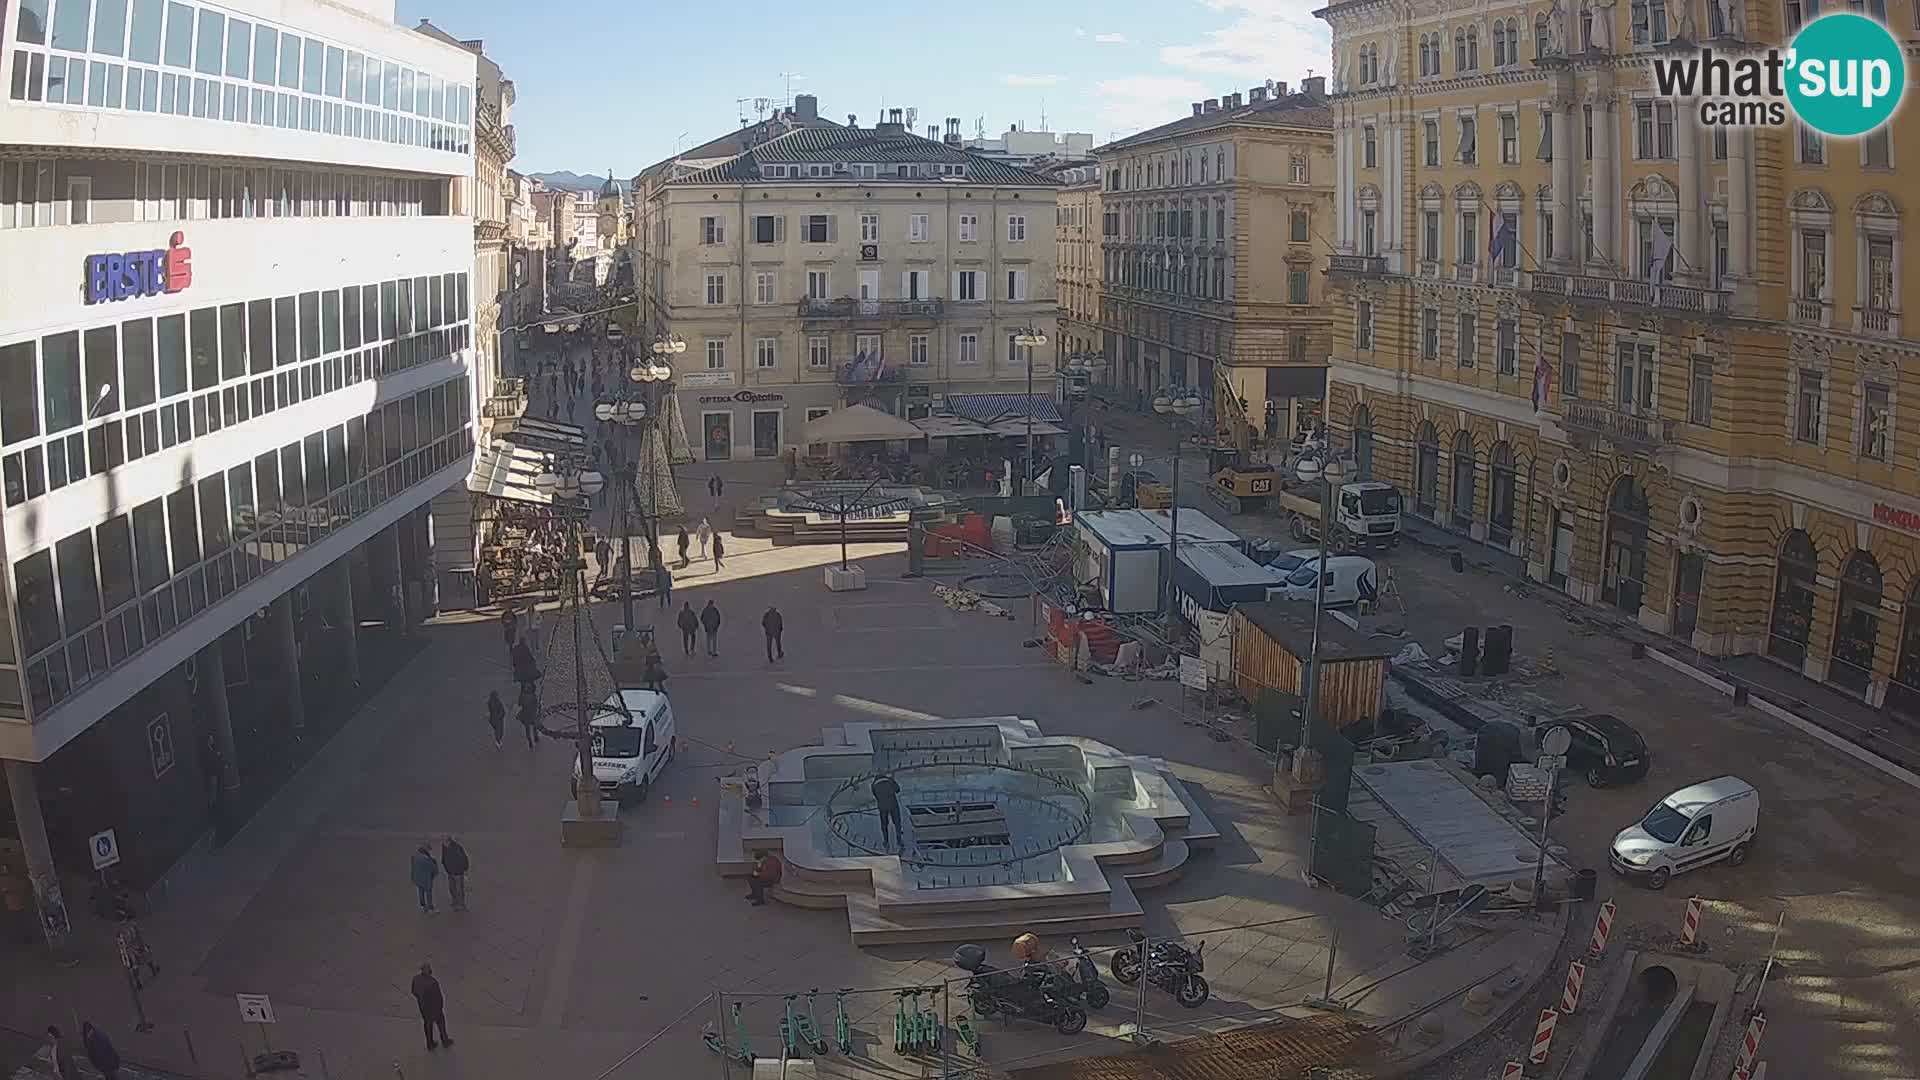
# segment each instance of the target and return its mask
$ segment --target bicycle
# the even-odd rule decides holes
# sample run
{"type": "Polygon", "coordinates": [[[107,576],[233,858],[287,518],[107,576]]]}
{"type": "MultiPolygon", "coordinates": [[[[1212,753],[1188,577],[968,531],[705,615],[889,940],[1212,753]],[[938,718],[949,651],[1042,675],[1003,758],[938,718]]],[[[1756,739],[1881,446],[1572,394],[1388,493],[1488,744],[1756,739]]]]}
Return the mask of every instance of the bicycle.
{"type": "Polygon", "coordinates": [[[919,990],[896,991],[897,1007],[894,1035],[894,1049],[896,1053],[907,1054],[910,1050],[914,1021],[910,1020],[908,1010],[908,1001],[911,997],[914,1001],[913,1012],[918,1013],[917,1001],[919,990]]]}
{"type": "Polygon", "coordinates": [[[973,1027],[969,1015],[963,1012],[954,1018],[953,1028],[958,1041],[976,1058],[980,1058],[982,1041],[979,1031],[973,1027]]]}
{"type": "Polygon", "coordinates": [[[814,1012],[814,1001],[818,989],[810,989],[807,994],[807,1008],[805,1013],[797,1013],[793,1005],[800,995],[790,994],[784,996],[785,1014],[781,1022],[780,1029],[788,1058],[802,1057],[802,1048],[810,1050],[813,1056],[824,1056],[829,1048],[827,1040],[820,1034],[814,1012]]]}
{"type": "Polygon", "coordinates": [[[737,999],[730,1007],[731,1024],[737,1038],[737,1046],[729,1047],[726,1039],[718,1033],[710,1022],[703,1028],[702,1041],[708,1049],[724,1057],[730,1057],[751,1069],[757,1057],[752,1051],[742,1018],[742,1004],[737,999]]]}
{"type": "Polygon", "coordinates": [[[842,988],[835,993],[835,1041],[841,1054],[851,1056],[854,1050],[850,1020],[846,1005],[846,997],[852,988],[842,988]]]}

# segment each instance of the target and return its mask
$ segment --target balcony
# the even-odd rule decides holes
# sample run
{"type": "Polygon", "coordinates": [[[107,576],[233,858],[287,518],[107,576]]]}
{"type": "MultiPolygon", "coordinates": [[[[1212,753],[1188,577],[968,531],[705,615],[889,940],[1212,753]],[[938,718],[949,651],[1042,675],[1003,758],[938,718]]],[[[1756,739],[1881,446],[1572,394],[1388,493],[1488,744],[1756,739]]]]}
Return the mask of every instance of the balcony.
{"type": "Polygon", "coordinates": [[[1633,279],[1562,274],[1536,271],[1529,274],[1527,288],[1537,296],[1557,296],[1583,302],[1638,309],[1650,309],[1697,315],[1717,315],[1725,313],[1728,295],[1722,291],[1670,284],[1657,285],[1633,279]]]}
{"type": "Polygon", "coordinates": [[[1882,307],[1866,306],[1854,307],[1856,332],[1865,335],[1880,337],[1899,337],[1901,333],[1901,317],[1899,312],[1889,310],[1882,307]]]}
{"type": "Polygon", "coordinates": [[[1383,256],[1344,254],[1335,253],[1329,256],[1328,272],[1350,274],[1361,276],[1377,277],[1386,275],[1386,260],[1383,256]]]}
{"type": "Polygon", "coordinates": [[[835,372],[835,384],[842,386],[888,386],[907,382],[907,371],[898,364],[878,363],[872,360],[853,360],[841,364],[835,372]]]}
{"type": "Polygon", "coordinates": [[[1792,297],[1789,306],[1789,320],[1794,323],[1819,326],[1827,325],[1828,303],[1821,298],[1792,297]]]}
{"type": "Polygon", "coordinates": [[[858,320],[891,319],[933,319],[942,316],[944,300],[938,299],[904,300],[877,300],[808,298],[798,301],[798,316],[804,319],[835,319],[858,320]]]}
{"type": "Polygon", "coordinates": [[[1562,402],[1562,426],[1577,439],[1603,439],[1625,453],[1646,453],[1666,447],[1672,442],[1674,427],[1673,421],[1635,414],[1605,402],[1583,399],[1569,399],[1562,402]]]}

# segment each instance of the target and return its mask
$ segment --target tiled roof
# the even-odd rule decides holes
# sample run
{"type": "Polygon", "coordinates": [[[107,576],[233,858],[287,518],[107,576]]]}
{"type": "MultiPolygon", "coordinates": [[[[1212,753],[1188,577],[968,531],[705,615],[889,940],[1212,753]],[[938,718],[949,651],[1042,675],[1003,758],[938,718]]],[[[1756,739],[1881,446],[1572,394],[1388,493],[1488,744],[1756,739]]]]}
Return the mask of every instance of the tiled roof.
{"type": "Polygon", "coordinates": [[[1332,113],[1322,98],[1302,93],[1231,109],[1222,108],[1196,116],[1190,115],[1096,148],[1093,153],[1100,154],[1233,123],[1332,130],[1332,113]]]}
{"type": "Polygon", "coordinates": [[[1011,416],[1025,419],[1030,413],[1036,422],[1061,422],[1062,418],[1056,404],[1051,397],[1042,394],[1006,393],[983,393],[979,394],[947,394],[945,400],[945,407],[951,414],[982,423],[988,423],[1011,416]]]}
{"type": "MultiPolygon", "coordinates": [[[[776,137],[726,162],[668,182],[677,185],[759,182],[764,179],[761,165],[776,163],[860,163],[881,166],[881,175],[861,182],[898,180],[886,174],[894,164],[916,162],[967,165],[965,181],[948,177],[946,181],[1009,186],[1055,186],[1059,182],[1052,177],[909,133],[883,133],[870,129],[824,127],[799,129],[776,137]]],[[[905,182],[924,183],[938,177],[917,177],[905,182]]],[[[845,174],[834,179],[851,179],[845,174]]]]}

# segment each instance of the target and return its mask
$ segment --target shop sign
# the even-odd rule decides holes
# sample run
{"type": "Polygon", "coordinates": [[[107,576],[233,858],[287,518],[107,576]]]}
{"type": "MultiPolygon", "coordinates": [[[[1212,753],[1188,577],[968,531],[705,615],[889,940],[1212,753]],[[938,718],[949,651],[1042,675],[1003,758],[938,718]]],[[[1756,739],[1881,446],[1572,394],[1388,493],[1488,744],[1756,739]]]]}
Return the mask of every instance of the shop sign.
{"type": "Polygon", "coordinates": [[[1920,512],[1898,508],[1882,503],[1875,503],[1873,510],[1873,517],[1876,523],[1920,534],[1920,512]]]}
{"type": "Polygon", "coordinates": [[[85,258],[84,299],[88,304],[148,297],[184,291],[192,284],[191,249],[185,245],[183,232],[173,232],[167,248],[145,251],[90,255],[85,258]]]}
{"type": "Polygon", "coordinates": [[[742,390],[730,395],[712,395],[702,396],[697,400],[702,404],[721,404],[783,402],[784,394],[776,392],[755,392],[747,390],[742,390]]]}
{"type": "Polygon", "coordinates": [[[697,371],[679,374],[674,381],[683,388],[701,388],[733,385],[733,374],[729,371],[697,371]]]}

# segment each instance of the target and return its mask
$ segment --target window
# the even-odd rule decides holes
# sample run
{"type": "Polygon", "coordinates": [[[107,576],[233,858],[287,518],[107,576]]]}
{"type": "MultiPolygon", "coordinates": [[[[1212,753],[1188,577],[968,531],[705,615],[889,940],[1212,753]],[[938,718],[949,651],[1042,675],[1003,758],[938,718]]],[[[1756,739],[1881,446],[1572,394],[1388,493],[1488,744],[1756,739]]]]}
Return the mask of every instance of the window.
{"type": "Polygon", "coordinates": [[[958,301],[979,301],[983,299],[981,284],[982,271],[965,270],[955,272],[954,298],[958,301]]]}
{"type": "Polygon", "coordinates": [[[1709,357],[1696,356],[1691,359],[1689,369],[1689,423],[1702,426],[1710,426],[1712,419],[1713,360],[1709,357]]]}
{"type": "Polygon", "coordinates": [[[860,241],[864,243],[878,242],[880,238],[880,219],[878,213],[861,213],[859,217],[859,229],[860,241]]]}
{"type": "Polygon", "coordinates": [[[1654,414],[1654,397],[1657,380],[1654,346],[1645,342],[1621,341],[1617,348],[1615,376],[1616,403],[1623,412],[1650,417],[1654,414]]]}
{"type": "Polygon", "coordinates": [[[830,298],[831,294],[830,277],[830,271],[824,270],[807,270],[807,298],[813,300],[822,300],[830,298]]]}
{"type": "Polygon", "coordinates": [[[1535,15],[1534,26],[1534,54],[1536,58],[1546,58],[1549,54],[1549,23],[1547,14],[1543,12],[1535,15]]]}
{"type": "Polygon", "coordinates": [[[1643,101],[1636,103],[1636,158],[1643,160],[1666,160],[1675,157],[1674,107],[1670,101],[1643,101]]]}
{"type": "Polygon", "coordinates": [[[1665,0],[1634,0],[1631,7],[1632,40],[1635,45],[1663,45],[1668,39],[1666,8],[1665,0]]]}
{"type": "Polygon", "coordinates": [[[909,219],[909,242],[924,243],[930,239],[929,214],[912,214],[909,219]]]}
{"type": "Polygon", "coordinates": [[[1490,245],[1493,249],[1493,262],[1500,267],[1511,269],[1517,266],[1517,255],[1519,246],[1518,231],[1518,214],[1513,212],[1503,212],[1499,214],[1495,237],[1490,238],[1490,245]]]}
{"type": "Polygon", "coordinates": [[[1862,418],[1859,453],[1862,457],[1883,462],[1887,460],[1889,443],[1888,430],[1892,417],[1890,400],[1891,392],[1887,386],[1870,382],[1863,385],[1862,418]]]}
{"type": "MultiPolygon", "coordinates": [[[[1890,132],[1889,127],[1885,126],[1861,139],[1863,165],[1872,168],[1891,168],[1890,132]]],[[[1716,135],[1724,140],[1724,128],[1716,127],[1716,135]]]]}
{"type": "Polygon", "coordinates": [[[67,184],[68,223],[75,225],[81,225],[91,223],[92,178],[84,176],[68,176],[67,184]]]}
{"type": "Polygon", "coordinates": [[[930,282],[930,272],[923,270],[911,270],[902,273],[902,298],[909,300],[924,300],[931,299],[930,282]]]}
{"type": "Polygon", "coordinates": [[[1025,367],[1031,364],[1034,350],[1034,346],[1024,346],[1018,343],[1018,335],[1007,335],[1007,357],[1009,365],[1014,366],[1025,367]]]}
{"type": "Polygon", "coordinates": [[[1549,109],[1542,109],[1540,115],[1540,125],[1538,157],[1540,161],[1551,162],[1553,157],[1553,111],[1549,109]]]}
{"type": "Polygon", "coordinates": [[[1477,316],[1470,312],[1462,312],[1457,315],[1456,328],[1456,365],[1461,368],[1471,368],[1475,366],[1477,358],[1477,316]]]}
{"type": "Polygon", "coordinates": [[[1303,331],[1289,331],[1287,343],[1287,350],[1288,362],[1296,364],[1306,364],[1309,345],[1308,335],[1303,331]]]}
{"type": "Polygon", "coordinates": [[[816,214],[807,216],[805,220],[804,240],[809,243],[827,243],[834,242],[835,234],[835,219],[833,215],[816,214]]]}
{"type": "Polygon", "coordinates": [[[969,214],[963,214],[959,216],[957,230],[957,239],[961,242],[974,242],[976,238],[978,220],[977,215],[969,214]]]}
{"type": "Polygon", "coordinates": [[[955,363],[961,365],[973,365],[979,363],[978,346],[978,334],[964,333],[958,337],[958,348],[955,363]]]}
{"type": "Polygon", "coordinates": [[[1377,164],[1377,137],[1375,125],[1369,124],[1363,126],[1362,144],[1363,168],[1375,168],[1377,164]]]}
{"type": "Polygon", "coordinates": [[[1713,247],[1712,286],[1716,289],[1726,288],[1729,280],[1729,242],[1728,223],[1724,221],[1714,221],[1711,226],[1713,247]]]}
{"type": "Polygon", "coordinates": [[[705,274],[705,305],[720,305],[726,303],[726,275],[722,272],[717,273],[712,272],[705,274]]]}
{"type": "Polygon", "coordinates": [[[1797,148],[1799,163],[1818,165],[1825,163],[1824,140],[1820,133],[1805,125],[1796,123],[1798,130],[1797,148]]]}
{"type": "Polygon", "coordinates": [[[1511,319],[1499,319],[1496,324],[1496,361],[1497,373],[1501,375],[1513,375],[1517,373],[1517,323],[1511,319]]]}
{"type": "Polygon", "coordinates": [[[1801,231],[1801,263],[1800,286],[1796,293],[1800,298],[1808,300],[1824,300],[1826,296],[1826,234],[1824,230],[1807,229],[1801,231]]]}
{"type": "Polygon", "coordinates": [[[1027,236],[1027,218],[1023,215],[1010,215],[1007,219],[1007,241],[1012,242],[1024,242],[1027,236]]]}
{"type": "Polygon", "coordinates": [[[1892,236],[1872,235],[1866,241],[1866,279],[1862,297],[1862,307],[1869,313],[1867,330],[1884,331],[1888,325],[1886,317],[1895,307],[1895,251],[1892,236]]]}
{"type": "MultiPolygon", "coordinates": [[[[1290,242],[1303,243],[1308,241],[1309,219],[1307,211],[1298,209],[1290,211],[1289,226],[1289,236],[1290,242]]],[[[1202,237],[1206,236],[1204,232],[1205,217],[1203,214],[1202,219],[1203,230],[1202,237]]]]}
{"type": "Polygon", "coordinates": [[[1421,214],[1421,238],[1420,257],[1426,261],[1437,262],[1441,259],[1440,238],[1440,212],[1436,210],[1424,210],[1421,214]]]}
{"type": "Polygon", "coordinates": [[[1454,33],[1455,69],[1457,73],[1471,70],[1468,58],[1466,30],[1462,28],[1457,28],[1454,33]]]}
{"type": "Polygon", "coordinates": [[[1437,360],[1439,348],[1439,313],[1437,309],[1428,308],[1422,310],[1421,347],[1421,358],[1430,361],[1437,360]]]}
{"type": "Polygon", "coordinates": [[[761,337],[756,339],[755,346],[756,369],[767,370],[774,369],[777,365],[777,339],[770,337],[761,337]]]}
{"type": "Polygon", "coordinates": [[[725,243],[725,223],[723,218],[716,216],[703,216],[700,220],[701,233],[703,245],[719,245],[725,243]]]}
{"type": "Polygon", "coordinates": [[[1371,209],[1361,210],[1361,247],[1360,254],[1367,256],[1376,256],[1378,252],[1378,237],[1377,224],[1378,212],[1371,209]]]}
{"type": "Polygon", "coordinates": [[[1823,442],[1824,376],[1818,371],[1802,369],[1798,372],[1796,429],[1795,436],[1798,441],[1818,446],[1823,442]]]}
{"type": "Polygon", "coordinates": [[[755,244],[772,244],[785,242],[785,217],[781,215],[759,215],[753,218],[754,235],[753,240],[755,244]]]}
{"type": "Polygon", "coordinates": [[[1021,268],[1015,268],[1006,270],[1006,300],[1011,301],[1025,301],[1029,299],[1028,292],[1028,270],[1021,268]]]}
{"type": "Polygon", "coordinates": [[[1288,292],[1288,302],[1294,304],[1309,304],[1309,287],[1307,271],[1300,269],[1290,269],[1287,274],[1288,292]]]}
{"type": "Polygon", "coordinates": [[[1579,396],[1580,383],[1581,349],[1580,336],[1575,332],[1563,332],[1561,336],[1561,361],[1560,392],[1563,398],[1579,396]]]}
{"type": "Polygon", "coordinates": [[[1370,350],[1374,348],[1373,306],[1371,301],[1362,300],[1355,303],[1355,348],[1361,350],[1370,350]]]}
{"type": "Polygon", "coordinates": [[[1553,216],[1550,206],[1543,205],[1538,216],[1538,234],[1540,239],[1538,255],[1540,259],[1550,259],[1556,256],[1555,236],[1553,230],[1553,216]]]}
{"type": "Polygon", "coordinates": [[[1474,116],[1462,116],[1458,118],[1459,128],[1459,138],[1456,159],[1463,164],[1475,164],[1477,160],[1477,122],[1474,116]]]}
{"type": "Polygon", "coordinates": [[[1504,113],[1499,116],[1500,132],[1500,159],[1502,164],[1518,164],[1519,158],[1518,129],[1518,120],[1516,114],[1504,113]]]}
{"type": "Polygon", "coordinates": [[[909,365],[921,367],[927,366],[929,362],[929,335],[923,333],[909,335],[909,365]]]}
{"type": "Polygon", "coordinates": [[[755,303],[764,305],[777,303],[776,288],[776,275],[772,272],[762,271],[755,274],[755,303]]]}
{"type": "Polygon", "coordinates": [[[1466,266],[1476,265],[1479,246],[1477,238],[1477,211],[1462,211],[1459,216],[1460,231],[1457,262],[1466,266]]]}
{"type": "Polygon", "coordinates": [[[1296,184],[1305,184],[1309,182],[1308,162],[1304,157],[1295,156],[1290,159],[1290,182],[1296,184]]]}
{"type": "Polygon", "coordinates": [[[830,338],[826,336],[811,336],[808,341],[808,368],[819,370],[828,368],[831,364],[830,338]]]}

